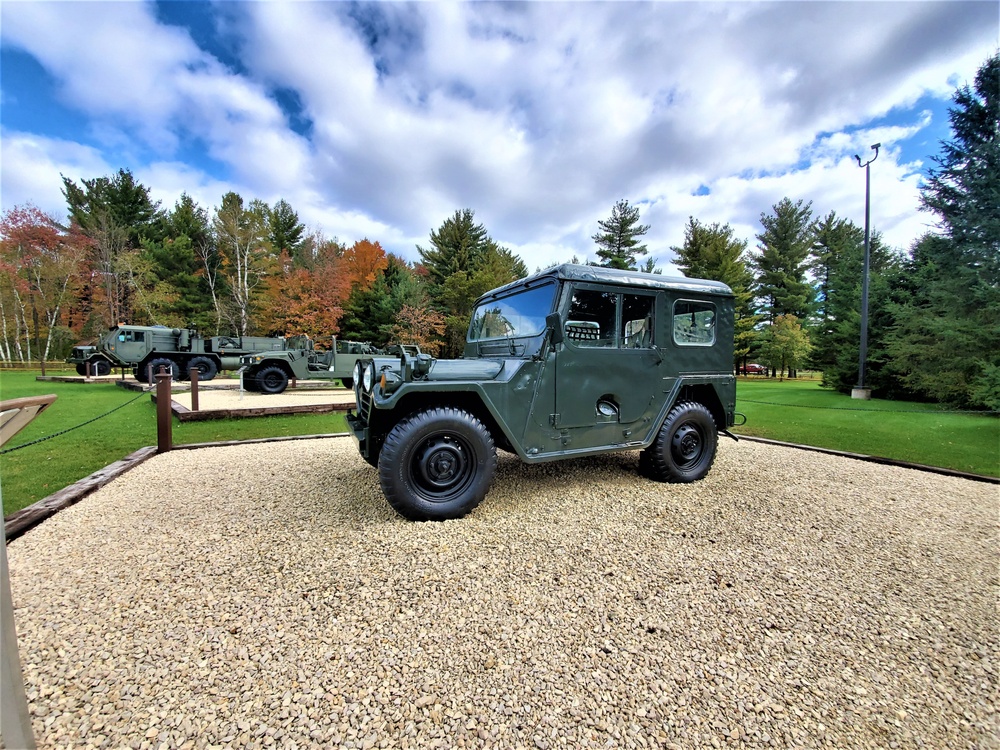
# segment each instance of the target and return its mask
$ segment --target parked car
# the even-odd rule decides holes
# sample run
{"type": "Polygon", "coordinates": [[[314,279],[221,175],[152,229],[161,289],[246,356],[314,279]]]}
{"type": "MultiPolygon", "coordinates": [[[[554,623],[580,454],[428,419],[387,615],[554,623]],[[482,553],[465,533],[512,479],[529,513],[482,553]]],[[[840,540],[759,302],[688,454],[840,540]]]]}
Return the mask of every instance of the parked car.
{"type": "Polygon", "coordinates": [[[754,363],[748,363],[741,370],[742,374],[748,375],[753,374],[757,374],[764,375],[768,374],[768,369],[764,366],[754,363]]]}

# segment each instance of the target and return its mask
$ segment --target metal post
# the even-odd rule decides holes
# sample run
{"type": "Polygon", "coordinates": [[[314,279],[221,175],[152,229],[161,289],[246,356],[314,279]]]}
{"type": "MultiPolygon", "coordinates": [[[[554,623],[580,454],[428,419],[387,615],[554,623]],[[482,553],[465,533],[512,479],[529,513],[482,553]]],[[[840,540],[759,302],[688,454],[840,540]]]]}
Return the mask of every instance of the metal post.
{"type": "Polygon", "coordinates": [[[199,409],[199,386],[198,388],[200,371],[197,367],[192,367],[190,371],[191,393],[192,411],[196,413],[199,409]]]}
{"type": "Polygon", "coordinates": [[[171,374],[166,372],[166,367],[160,367],[160,373],[155,376],[156,384],[157,414],[157,453],[169,452],[172,448],[171,393],[171,374]]]}
{"type": "Polygon", "coordinates": [[[875,155],[863,165],[859,156],[855,155],[859,165],[864,167],[866,171],[865,224],[864,252],[861,307],[861,322],[858,384],[852,391],[852,398],[867,400],[871,398],[871,389],[865,386],[868,328],[868,304],[870,260],[870,165],[877,157],[881,143],[871,145],[871,149],[875,151],[875,155]]]}

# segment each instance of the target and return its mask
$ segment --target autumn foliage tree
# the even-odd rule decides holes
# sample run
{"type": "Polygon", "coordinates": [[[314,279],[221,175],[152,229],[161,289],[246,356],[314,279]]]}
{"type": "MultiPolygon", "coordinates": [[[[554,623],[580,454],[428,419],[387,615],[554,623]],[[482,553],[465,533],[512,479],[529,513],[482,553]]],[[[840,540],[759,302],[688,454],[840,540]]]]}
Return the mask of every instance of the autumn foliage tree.
{"type": "Polygon", "coordinates": [[[42,363],[42,369],[51,349],[53,336],[60,321],[64,307],[72,298],[84,260],[87,240],[79,234],[67,233],[49,216],[34,206],[19,206],[5,212],[0,220],[0,324],[2,331],[0,359],[26,361],[38,358],[42,363]]]}

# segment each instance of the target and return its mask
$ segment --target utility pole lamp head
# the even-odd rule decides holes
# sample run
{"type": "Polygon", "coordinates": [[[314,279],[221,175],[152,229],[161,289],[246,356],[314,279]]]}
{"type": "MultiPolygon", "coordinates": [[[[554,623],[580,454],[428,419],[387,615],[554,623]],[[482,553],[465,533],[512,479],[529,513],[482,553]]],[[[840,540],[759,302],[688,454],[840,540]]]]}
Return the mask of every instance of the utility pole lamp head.
{"type": "Polygon", "coordinates": [[[871,149],[875,151],[875,155],[867,162],[863,164],[859,155],[855,154],[854,157],[857,160],[859,167],[866,167],[877,159],[879,150],[881,146],[881,143],[877,143],[870,146],[871,149]]]}

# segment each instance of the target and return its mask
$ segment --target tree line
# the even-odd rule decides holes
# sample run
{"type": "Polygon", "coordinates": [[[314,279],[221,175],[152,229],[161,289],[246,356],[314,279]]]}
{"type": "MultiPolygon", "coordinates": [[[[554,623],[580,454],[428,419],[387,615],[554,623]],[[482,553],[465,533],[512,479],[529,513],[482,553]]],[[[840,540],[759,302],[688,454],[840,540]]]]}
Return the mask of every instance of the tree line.
{"type": "MultiPolygon", "coordinates": [[[[321,347],[332,335],[384,345],[405,340],[441,356],[460,356],[472,307],[479,294],[527,275],[525,262],[493,240],[472,209],[456,210],[417,249],[420,261],[411,263],[366,238],[349,245],[308,230],[284,199],[271,205],[228,192],[211,212],[184,194],[171,209],[163,209],[127,169],[113,175],[76,181],[63,177],[68,217],[63,223],[31,206],[13,207],[0,220],[0,362],[64,357],[75,341],[92,339],[117,322],[194,328],[206,334],[310,335],[321,347]]],[[[866,384],[879,396],[930,399],[964,407],[1000,409],[1000,110],[998,56],[994,55],[978,72],[974,85],[957,90],[950,113],[952,134],[921,192],[922,207],[938,219],[938,232],[923,235],[907,253],[887,247],[877,231],[871,236],[870,317],[866,384]]],[[[670,248],[687,276],[723,281],[734,290],[737,311],[735,368],[754,360],[790,377],[803,366],[822,370],[825,385],[847,392],[857,382],[864,231],[835,212],[815,217],[811,203],[786,197],[762,214],[755,252],[726,224],[706,224],[690,216],[681,246],[670,248]]],[[[641,240],[650,227],[639,222],[640,210],[622,198],[592,236],[598,265],[660,273],[641,240]]]]}

